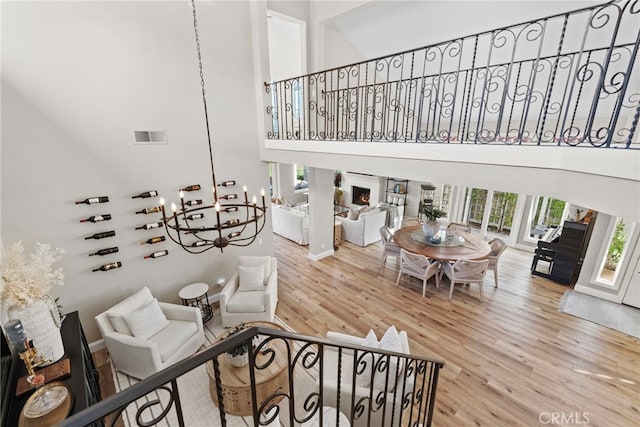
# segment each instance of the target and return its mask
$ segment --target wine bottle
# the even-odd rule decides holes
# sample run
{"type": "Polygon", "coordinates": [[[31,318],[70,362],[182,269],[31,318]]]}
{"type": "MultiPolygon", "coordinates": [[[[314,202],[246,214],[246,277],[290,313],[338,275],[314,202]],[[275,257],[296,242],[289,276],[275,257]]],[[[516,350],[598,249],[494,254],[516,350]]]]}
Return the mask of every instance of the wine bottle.
{"type": "Polygon", "coordinates": [[[236,199],[238,198],[237,194],[228,194],[218,197],[221,199],[227,200],[236,199]]]}
{"type": "Polygon", "coordinates": [[[165,236],[156,236],[158,237],[154,237],[142,242],[141,244],[153,244],[165,241],[166,240],[165,236]]]}
{"type": "Polygon", "coordinates": [[[236,225],[240,223],[240,220],[238,219],[232,219],[222,223],[222,227],[228,226],[232,226],[236,225]]]}
{"type": "Polygon", "coordinates": [[[119,261],[115,262],[111,263],[105,264],[97,268],[92,270],[93,272],[100,271],[108,271],[108,270],[120,268],[123,264],[119,261]]]}
{"type": "Polygon", "coordinates": [[[104,215],[99,215],[91,216],[87,218],[83,219],[80,220],[81,224],[83,222],[90,222],[94,223],[102,221],[106,221],[111,219],[111,215],[109,214],[102,214],[104,215]]]}
{"type": "Polygon", "coordinates": [[[161,211],[161,207],[159,206],[154,206],[154,207],[142,209],[142,210],[135,212],[137,214],[147,214],[156,213],[161,211]]]}
{"type": "Polygon", "coordinates": [[[154,191],[149,191],[141,193],[137,195],[132,196],[132,199],[141,198],[145,198],[156,197],[158,194],[157,190],[152,190],[154,191]]]}
{"type": "Polygon", "coordinates": [[[201,189],[201,186],[198,184],[194,184],[196,185],[192,185],[179,189],[182,191],[197,191],[201,189]]]}
{"type": "Polygon", "coordinates": [[[118,247],[113,247],[109,248],[101,249],[93,253],[90,253],[89,256],[93,256],[97,255],[102,256],[107,255],[112,253],[116,253],[120,250],[119,249],[118,247]]]}
{"type": "Polygon", "coordinates": [[[101,196],[99,197],[94,197],[85,199],[81,201],[76,201],[75,203],[76,205],[81,204],[86,204],[88,205],[96,203],[104,203],[109,202],[109,197],[107,196],[101,196]]]}
{"type": "Polygon", "coordinates": [[[137,227],[135,227],[136,230],[140,230],[142,229],[149,230],[149,229],[161,227],[163,224],[162,220],[157,222],[145,224],[141,226],[137,227]]]}
{"type": "Polygon", "coordinates": [[[164,250],[155,252],[152,253],[144,256],[144,259],[153,258],[157,258],[162,257],[168,255],[168,250],[164,250]]]}
{"type": "Polygon", "coordinates": [[[116,232],[112,230],[113,231],[111,231],[96,233],[91,236],[86,237],[84,238],[85,240],[92,239],[100,239],[110,237],[112,237],[116,235],[116,232]]]}
{"type": "Polygon", "coordinates": [[[208,242],[203,240],[199,240],[194,242],[189,246],[192,247],[198,247],[203,246],[208,244],[208,242]]]}
{"type": "Polygon", "coordinates": [[[235,232],[233,232],[227,235],[227,236],[229,239],[240,236],[241,234],[241,232],[237,231],[235,232]]]}
{"type": "Polygon", "coordinates": [[[201,199],[197,199],[195,200],[189,200],[185,202],[185,205],[190,206],[194,206],[203,204],[203,202],[201,199]]]}
{"type": "Polygon", "coordinates": [[[204,214],[200,213],[197,213],[186,216],[187,221],[188,220],[191,220],[200,219],[204,217],[204,214]]]}
{"type": "Polygon", "coordinates": [[[219,211],[224,212],[225,212],[229,213],[238,211],[238,207],[232,206],[234,207],[229,207],[223,208],[219,211]]]}
{"type": "Polygon", "coordinates": [[[228,180],[230,181],[225,181],[217,185],[220,186],[225,187],[229,186],[233,186],[237,183],[236,182],[235,180],[228,180]]]}

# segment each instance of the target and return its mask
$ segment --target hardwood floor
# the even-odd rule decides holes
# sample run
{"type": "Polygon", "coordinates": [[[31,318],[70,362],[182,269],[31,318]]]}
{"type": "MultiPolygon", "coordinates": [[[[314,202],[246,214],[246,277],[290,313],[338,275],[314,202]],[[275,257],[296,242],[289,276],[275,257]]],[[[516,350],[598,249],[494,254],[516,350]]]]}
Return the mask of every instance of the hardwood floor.
{"type": "Polygon", "coordinates": [[[456,287],[452,301],[448,300],[448,282],[445,278],[439,290],[431,279],[426,298],[421,298],[421,283],[404,275],[399,287],[394,286],[398,269],[393,258],[388,259],[386,268],[378,275],[381,248],[380,243],[361,248],[344,241],[334,256],[318,261],[308,259],[308,249],[274,234],[275,253],[278,259],[279,299],[277,314],[300,334],[323,336],[330,330],[364,336],[371,327],[379,338],[390,324],[408,332],[412,353],[445,361],[438,387],[434,426],[580,425],[599,426],[636,426],[640,421],[640,342],[632,337],[558,311],[557,307],[567,287],[529,274],[531,255],[508,247],[500,261],[500,288],[494,288],[492,272],[487,273],[484,286],[484,302],[478,301],[478,287],[456,287]]]}

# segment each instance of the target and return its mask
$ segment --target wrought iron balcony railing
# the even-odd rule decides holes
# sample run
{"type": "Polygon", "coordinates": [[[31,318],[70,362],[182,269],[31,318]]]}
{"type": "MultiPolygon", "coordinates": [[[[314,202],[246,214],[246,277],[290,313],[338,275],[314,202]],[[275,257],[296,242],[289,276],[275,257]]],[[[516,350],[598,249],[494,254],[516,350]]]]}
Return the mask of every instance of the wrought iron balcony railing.
{"type": "Polygon", "coordinates": [[[640,148],[636,130],[640,113],[640,66],[637,61],[640,42],[640,2],[633,0],[618,0],[595,6],[555,15],[415,49],[264,85],[272,101],[266,109],[268,119],[267,139],[464,143],[495,143],[533,145],[558,145],[633,148],[640,148]]]}
{"type": "Polygon", "coordinates": [[[204,364],[208,372],[211,397],[217,406],[217,413],[207,414],[208,425],[226,426],[230,420],[231,407],[237,404],[236,391],[225,388],[225,378],[238,376],[249,377],[250,393],[248,416],[253,417],[247,421],[257,427],[270,425],[277,419],[285,425],[298,425],[315,418],[323,425],[323,419],[330,417],[343,426],[346,418],[351,426],[431,426],[439,373],[444,363],[406,354],[379,351],[357,346],[342,346],[328,340],[309,337],[283,331],[253,327],[229,337],[217,344],[159,372],[61,422],[58,427],[89,426],[111,415],[112,422],[107,426],[113,426],[125,411],[134,413],[128,418],[140,426],[154,425],[164,420],[167,425],[186,426],[184,414],[187,407],[183,402],[177,379],[204,364]],[[243,343],[251,346],[248,364],[241,373],[225,371],[220,358],[229,356],[225,353],[243,343]],[[261,372],[274,371],[274,365],[278,366],[278,380],[267,393],[256,385],[265,382],[261,372]],[[326,407],[339,408],[340,412],[326,412],[326,407]]]}

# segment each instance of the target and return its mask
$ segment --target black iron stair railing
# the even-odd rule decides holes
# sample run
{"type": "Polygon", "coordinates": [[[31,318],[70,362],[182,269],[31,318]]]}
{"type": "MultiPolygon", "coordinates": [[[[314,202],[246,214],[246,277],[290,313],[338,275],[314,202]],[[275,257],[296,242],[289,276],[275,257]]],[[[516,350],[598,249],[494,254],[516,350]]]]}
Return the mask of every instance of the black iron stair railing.
{"type": "MultiPolygon", "coordinates": [[[[219,357],[226,357],[226,352],[242,343],[251,343],[253,350],[249,352],[249,363],[247,368],[250,380],[253,426],[267,426],[278,417],[282,422],[285,418],[289,425],[299,425],[315,417],[323,426],[324,406],[338,407],[352,425],[391,427],[396,426],[414,427],[431,425],[435,403],[439,371],[444,366],[443,362],[405,354],[374,350],[366,347],[340,345],[330,341],[272,329],[252,327],[234,335],[117,393],[62,421],[57,427],[88,426],[111,415],[111,427],[124,412],[130,410],[135,414],[128,419],[139,426],[152,426],[164,420],[169,425],[185,426],[185,407],[178,384],[178,378],[204,364],[211,364],[214,375],[210,377],[210,391],[217,396],[217,414],[208,414],[207,422],[211,425],[226,426],[230,419],[224,404],[227,395],[220,380],[222,374],[219,357]],[[286,365],[284,386],[267,396],[257,396],[256,381],[258,371],[267,369],[278,360],[286,365]],[[337,366],[325,366],[329,349],[342,361],[337,366]],[[358,379],[363,377],[370,382],[368,388],[358,385],[358,379]],[[282,411],[280,404],[284,402],[288,405],[288,411],[282,411]],[[169,397],[158,399],[159,392],[169,397]]],[[[336,420],[339,426],[339,413],[335,411],[336,420]]]]}
{"type": "Polygon", "coordinates": [[[271,83],[264,83],[272,102],[266,108],[268,119],[267,139],[464,143],[497,143],[531,145],[557,145],[632,148],[640,148],[636,130],[640,113],[640,66],[638,62],[638,49],[640,45],[640,2],[633,0],[620,0],[555,15],[394,54],[271,83]]]}

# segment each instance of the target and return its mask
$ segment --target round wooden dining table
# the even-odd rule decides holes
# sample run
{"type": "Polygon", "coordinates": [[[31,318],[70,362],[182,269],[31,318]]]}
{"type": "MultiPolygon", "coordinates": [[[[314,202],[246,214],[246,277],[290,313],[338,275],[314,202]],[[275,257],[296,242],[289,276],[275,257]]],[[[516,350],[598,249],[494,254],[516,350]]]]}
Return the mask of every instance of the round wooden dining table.
{"type": "Polygon", "coordinates": [[[449,246],[432,244],[419,241],[411,235],[413,233],[422,235],[422,231],[421,226],[408,226],[398,230],[393,234],[393,239],[398,246],[410,252],[426,256],[428,258],[440,261],[449,262],[454,262],[458,260],[468,260],[479,259],[485,257],[490,253],[491,249],[490,245],[480,237],[467,232],[457,232],[457,235],[465,239],[463,244],[456,246],[449,246]]]}

